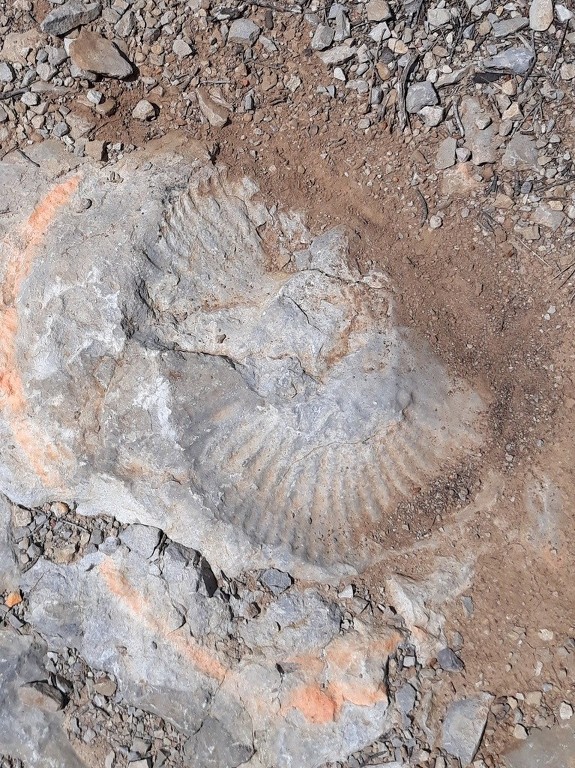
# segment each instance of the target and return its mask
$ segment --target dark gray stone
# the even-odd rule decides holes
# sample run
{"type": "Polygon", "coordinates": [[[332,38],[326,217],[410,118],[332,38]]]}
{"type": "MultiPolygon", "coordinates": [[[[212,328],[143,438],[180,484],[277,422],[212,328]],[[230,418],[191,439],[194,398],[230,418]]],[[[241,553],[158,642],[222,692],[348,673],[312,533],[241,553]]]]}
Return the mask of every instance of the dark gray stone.
{"type": "Polygon", "coordinates": [[[290,587],[293,581],[289,574],[277,569],[271,568],[263,572],[260,577],[260,582],[270,589],[275,594],[280,594],[290,587]]]}
{"type": "Polygon", "coordinates": [[[460,658],[457,656],[451,648],[442,648],[437,655],[437,660],[441,668],[446,671],[458,672],[464,669],[464,665],[460,658]]]}
{"type": "Polygon", "coordinates": [[[92,2],[84,3],[79,0],[73,0],[56,7],[47,15],[41,24],[41,28],[43,32],[57,36],[64,36],[73,29],[79,26],[90,23],[99,17],[102,11],[102,6],[97,2],[92,2]]]}

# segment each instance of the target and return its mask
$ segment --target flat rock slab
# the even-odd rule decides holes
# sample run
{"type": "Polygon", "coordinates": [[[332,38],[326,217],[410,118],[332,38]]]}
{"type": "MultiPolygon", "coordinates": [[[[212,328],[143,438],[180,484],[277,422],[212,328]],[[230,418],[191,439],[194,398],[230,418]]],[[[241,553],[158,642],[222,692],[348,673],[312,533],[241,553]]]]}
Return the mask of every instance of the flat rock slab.
{"type": "Polygon", "coordinates": [[[268,208],[252,181],[230,182],[224,170],[175,155],[137,153],[114,168],[122,183],[110,181],[109,171],[86,162],[54,184],[27,162],[4,163],[7,182],[23,199],[1,222],[0,275],[6,288],[0,312],[1,362],[10,383],[0,408],[0,435],[6,448],[0,455],[0,487],[11,500],[31,507],[56,499],[76,502],[80,514],[109,514],[163,530],[176,541],[202,552],[213,565],[231,575],[247,568],[274,567],[296,576],[327,578],[356,572],[386,552],[373,535],[401,501],[480,445],[482,402],[463,382],[454,382],[428,348],[394,323],[385,274],[373,272],[363,275],[348,260],[350,242],[343,228],[312,236],[298,216],[268,208]]]}
{"type": "Polygon", "coordinates": [[[57,36],[63,36],[75,28],[89,23],[99,17],[102,11],[102,6],[98,2],[86,3],[77,0],[74,0],[55,7],[45,18],[41,24],[41,28],[43,32],[57,36]]]}
{"type": "Polygon", "coordinates": [[[463,767],[470,765],[480,745],[489,712],[489,707],[492,697],[486,694],[479,696],[455,701],[447,710],[443,726],[442,746],[445,751],[459,759],[463,767]]]}
{"type": "Polygon", "coordinates": [[[93,72],[111,77],[120,78],[128,77],[133,72],[133,67],[121,53],[114,43],[101,35],[83,30],[77,39],[70,44],[70,56],[73,62],[79,69],[93,72]]]}
{"type": "Polygon", "coordinates": [[[509,752],[504,758],[505,766],[509,768],[568,768],[575,765],[575,727],[569,723],[555,725],[552,729],[538,730],[531,730],[527,739],[520,747],[509,752]]]}

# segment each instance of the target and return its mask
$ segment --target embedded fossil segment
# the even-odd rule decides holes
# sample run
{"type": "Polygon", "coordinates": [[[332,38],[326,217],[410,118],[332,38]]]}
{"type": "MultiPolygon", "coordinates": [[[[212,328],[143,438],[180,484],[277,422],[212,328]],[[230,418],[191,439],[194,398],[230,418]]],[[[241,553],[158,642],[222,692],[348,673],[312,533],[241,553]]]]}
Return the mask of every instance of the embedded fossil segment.
{"type": "MultiPolygon", "coordinates": [[[[153,166],[136,157],[120,169],[121,184],[88,165],[47,191],[38,189],[36,207],[23,221],[13,218],[3,240],[3,274],[15,273],[2,315],[4,367],[1,432],[11,447],[3,452],[0,473],[3,492],[21,504],[61,498],[75,502],[83,512],[111,512],[121,519],[156,525],[184,544],[203,551],[213,563],[229,572],[273,561],[303,575],[325,575],[360,568],[382,555],[382,547],[373,540],[400,501],[434,480],[443,469],[465,458],[479,443],[480,399],[462,382],[453,382],[432,354],[395,323],[386,276],[373,272],[365,275],[350,266],[347,233],[336,228],[313,238],[299,218],[266,206],[252,181],[231,182],[223,169],[173,156],[157,158],[153,166]],[[78,197],[92,200],[89,210],[77,204],[78,197]]],[[[25,190],[30,170],[17,164],[11,168],[16,182],[25,190]]]]}

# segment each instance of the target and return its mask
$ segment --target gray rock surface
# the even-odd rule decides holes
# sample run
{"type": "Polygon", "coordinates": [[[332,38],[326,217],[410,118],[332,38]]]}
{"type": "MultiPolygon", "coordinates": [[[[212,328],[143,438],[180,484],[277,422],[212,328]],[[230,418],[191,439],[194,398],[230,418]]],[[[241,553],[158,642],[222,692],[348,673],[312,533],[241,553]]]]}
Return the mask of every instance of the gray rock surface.
{"type": "Polygon", "coordinates": [[[483,60],[483,66],[487,69],[499,70],[519,75],[524,74],[528,71],[532,64],[535,55],[531,49],[524,47],[512,47],[492,57],[483,60]]]}
{"type": "Polygon", "coordinates": [[[435,164],[436,169],[442,170],[450,167],[455,164],[457,143],[455,138],[451,137],[446,137],[440,144],[436,153],[435,164]]]}
{"type": "Polygon", "coordinates": [[[521,746],[508,752],[504,758],[504,763],[507,768],[563,768],[575,764],[575,730],[572,724],[560,723],[549,729],[542,730],[532,729],[528,737],[521,746]]]}
{"type": "Polygon", "coordinates": [[[479,128],[477,122],[479,118],[486,117],[485,113],[476,97],[466,97],[462,99],[460,113],[465,132],[465,145],[471,152],[471,162],[475,165],[481,165],[495,162],[498,156],[497,150],[500,140],[495,122],[491,123],[485,127],[479,128]]]}
{"type": "Polygon", "coordinates": [[[342,64],[350,59],[356,54],[356,47],[345,45],[341,45],[322,52],[318,54],[323,63],[329,66],[333,65],[334,66],[342,64]]]}
{"type": "Polygon", "coordinates": [[[476,697],[458,700],[451,704],[446,714],[443,726],[442,745],[443,749],[451,755],[459,759],[463,767],[470,765],[473,760],[483,735],[489,711],[489,707],[492,697],[485,694],[476,697]]]}
{"type": "Polygon", "coordinates": [[[228,38],[229,42],[248,46],[255,43],[260,33],[260,28],[256,23],[249,19],[237,19],[231,23],[228,38]]]}
{"type": "Polygon", "coordinates": [[[410,492],[412,482],[423,487],[441,467],[479,444],[475,424],[482,407],[479,398],[461,382],[455,386],[425,346],[411,344],[409,334],[392,324],[385,276],[374,272],[362,276],[346,263],[349,243],[343,230],[331,230],[314,239],[296,216],[270,212],[249,180],[231,185],[222,169],[196,167],[180,156],[155,156],[152,166],[143,153],[117,168],[123,183],[110,182],[107,170],[84,165],[82,171],[49,186],[24,163],[6,164],[14,189],[26,189],[28,207],[1,219],[9,233],[4,243],[38,240],[38,256],[30,262],[28,275],[7,272],[15,262],[3,260],[5,280],[12,279],[19,331],[2,364],[13,371],[17,387],[0,420],[0,435],[15,448],[3,454],[0,469],[1,488],[14,502],[34,506],[56,498],[77,503],[80,514],[107,514],[159,528],[173,539],[202,552],[213,566],[232,574],[249,567],[274,567],[296,575],[331,577],[359,569],[385,552],[366,535],[410,492]],[[47,213],[37,234],[34,204],[47,213]],[[65,241],[74,249],[74,261],[56,244],[65,241]],[[88,210],[76,204],[85,198],[93,202],[88,210]],[[61,286],[48,295],[46,285],[61,286]]]}
{"type": "Polygon", "coordinates": [[[253,768],[311,767],[339,759],[369,743],[380,733],[388,719],[388,701],[381,677],[388,658],[403,637],[393,628],[342,632],[342,612],[313,589],[285,593],[254,618],[238,622],[217,591],[208,597],[201,558],[171,542],[148,557],[121,545],[110,554],[99,551],[64,566],[41,559],[24,575],[23,587],[29,595],[27,619],[42,632],[54,650],[75,649],[93,666],[118,680],[118,691],[123,700],[145,710],[159,714],[189,735],[187,754],[193,757],[191,765],[214,766],[247,764],[253,768]],[[225,652],[221,638],[241,636],[244,650],[239,658],[225,652]]]}
{"type": "Polygon", "coordinates": [[[532,30],[537,31],[545,31],[549,28],[553,21],[554,10],[553,9],[553,0],[531,0],[529,12],[529,25],[532,30]]]}
{"type": "Polygon", "coordinates": [[[418,112],[423,108],[427,106],[436,106],[439,102],[439,97],[432,83],[426,80],[425,81],[417,82],[409,86],[406,97],[406,108],[408,113],[413,114],[418,112]]]}
{"type": "Polygon", "coordinates": [[[57,711],[46,711],[46,707],[39,707],[37,698],[19,694],[24,686],[46,680],[47,674],[42,661],[47,647],[30,636],[20,635],[8,629],[2,629],[0,633],[0,734],[0,753],[8,754],[38,768],[83,768],[84,764],[71,746],[64,732],[62,714],[57,711]]]}
{"type": "Polygon", "coordinates": [[[533,138],[527,135],[516,132],[507,145],[502,159],[502,163],[505,168],[519,170],[526,170],[535,169],[537,166],[538,153],[533,138]]]}
{"type": "Polygon", "coordinates": [[[311,42],[311,47],[313,50],[322,51],[328,48],[333,43],[335,32],[328,24],[319,24],[317,27],[311,42]]]}
{"type": "Polygon", "coordinates": [[[95,2],[89,2],[85,3],[80,0],[73,0],[57,6],[46,16],[41,25],[42,31],[57,36],[63,36],[75,28],[89,23],[99,17],[102,11],[101,3],[95,2]]]}

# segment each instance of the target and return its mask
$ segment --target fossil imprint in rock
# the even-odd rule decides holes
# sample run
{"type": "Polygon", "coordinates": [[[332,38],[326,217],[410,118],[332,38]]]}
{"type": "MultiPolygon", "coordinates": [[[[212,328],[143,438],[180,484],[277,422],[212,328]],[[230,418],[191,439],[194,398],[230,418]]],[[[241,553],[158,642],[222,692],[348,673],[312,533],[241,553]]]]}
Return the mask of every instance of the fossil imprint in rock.
{"type": "MultiPolygon", "coordinates": [[[[360,569],[381,556],[385,546],[373,541],[399,503],[477,449],[483,406],[478,396],[462,381],[453,381],[431,352],[396,325],[386,277],[373,271],[364,275],[351,266],[345,230],[333,229],[313,238],[298,218],[265,206],[253,182],[230,182],[224,170],[179,159],[158,160],[155,168],[132,159],[121,171],[122,183],[112,183],[101,170],[85,165],[75,172],[78,187],[64,193],[33,237],[30,221],[13,221],[3,243],[4,281],[14,260],[27,259],[14,301],[16,320],[9,305],[3,313],[4,362],[20,385],[21,402],[15,403],[4,388],[1,433],[11,446],[3,454],[0,476],[5,494],[24,504],[59,498],[74,501],[84,513],[111,512],[120,518],[159,526],[175,539],[204,552],[210,561],[229,572],[271,562],[303,574],[360,569]],[[93,206],[83,211],[78,198],[90,198],[93,206]]],[[[26,188],[27,168],[13,166],[14,183],[26,188]]]]}

